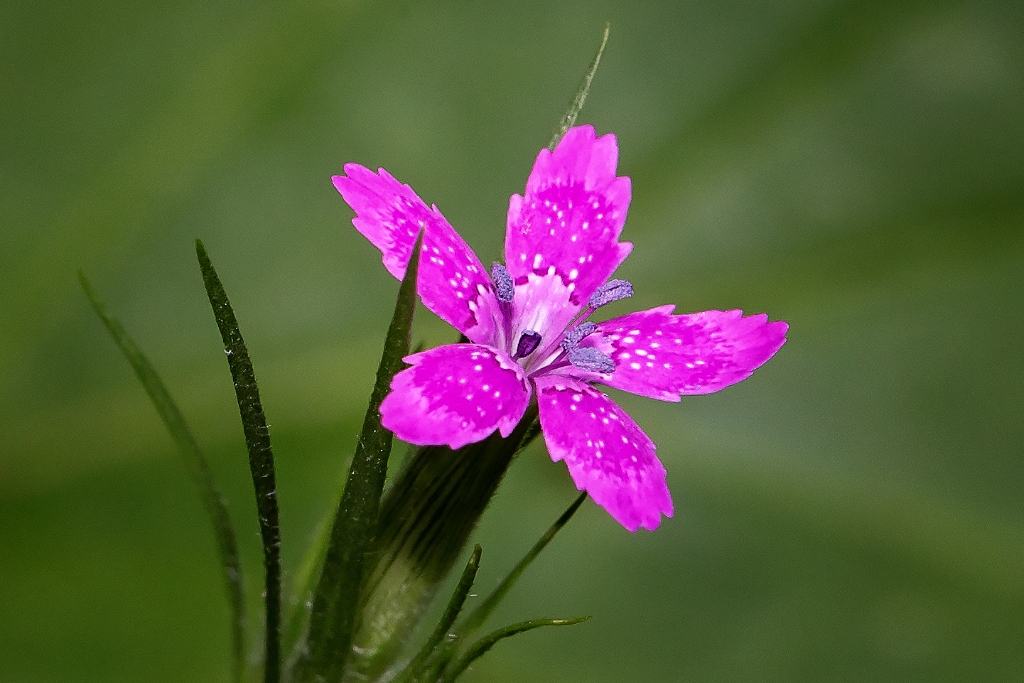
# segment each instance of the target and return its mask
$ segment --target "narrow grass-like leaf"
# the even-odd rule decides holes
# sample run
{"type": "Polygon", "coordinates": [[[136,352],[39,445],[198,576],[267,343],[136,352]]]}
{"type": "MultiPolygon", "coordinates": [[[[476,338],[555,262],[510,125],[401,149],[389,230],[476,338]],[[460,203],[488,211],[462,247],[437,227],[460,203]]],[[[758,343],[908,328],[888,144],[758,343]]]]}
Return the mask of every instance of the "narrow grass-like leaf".
{"type": "Polygon", "coordinates": [[[537,628],[548,626],[570,626],[584,622],[590,618],[590,615],[569,619],[539,619],[516,623],[497,630],[482,638],[471,646],[467,651],[440,679],[441,683],[452,683],[476,660],[485,654],[499,641],[537,628]]]}
{"type": "Polygon", "coordinates": [[[199,490],[203,504],[213,528],[224,574],[226,591],[231,612],[233,679],[237,683],[242,683],[245,677],[245,641],[246,615],[243,579],[237,542],[225,502],[206,460],[177,405],[154,368],[117,319],[110,315],[83,273],[78,271],[79,281],[94,310],[133,369],[163,421],[199,490]]]}
{"type": "Polygon", "coordinates": [[[534,417],[533,422],[530,423],[520,443],[516,452],[516,456],[533,442],[542,432],[539,418],[534,417]]]}
{"type": "Polygon", "coordinates": [[[459,636],[464,637],[479,629],[494,610],[515,584],[526,569],[544,549],[561,529],[567,524],[587,497],[587,493],[583,491],[534,545],[506,577],[476,609],[469,615],[465,621],[457,630],[459,636]]]}
{"type": "Polygon", "coordinates": [[[497,431],[485,439],[453,451],[445,446],[421,446],[403,467],[381,502],[379,521],[367,568],[361,611],[362,625],[354,634],[352,659],[346,666],[348,680],[374,680],[385,677],[401,656],[403,647],[461,554],[463,548],[537,417],[537,407],[534,401],[513,432],[505,439],[497,431]]]}
{"type": "Polygon", "coordinates": [[[385,339],[384,349],[360,436],[334,520],[320,576],[314,596],[306,646],[296,664],[295,681],[334,681],[339,679],[350,651],[363,577],[365,554],[373,538],[394,435],[382,426],[379,408],[390,389],[392,377],[404,367],[403,358],[409,353],[412,322],[416,300],[416,282],[422,238],[421,232],[414,247],[400,287],[393,317],[385,339]]]}
{"type": "Polygon", "coordinates": [[[278,683],[281,675],[280,641],[281,613],[280,532],[274,462],[268,427],[260,399],[254,371],[236,319],[225,291],[201,241],[196,239],[196,250],[205,288],[221,335],[234,386],[248,452],[250,470],[255,491],[258,517],[263,548],[265,572],[265,616],[266,634],[264,654],[264,683],[278,683]]]}
{"type": "Polygon", "coordinates": [[[408,680],[415,680],[440,644],[449,636],[449,630],[456,620],[473,585],[478,570],[482,549],[477,543],[452,596],[437,626],[421,649],[406,669],[406,676],[399,677],[398,683],[408,680]]]}
{"type": "Polygon", "coordinates": [[[312,604],[312,595],[317,583],[327,550],[334,510],[328,510],[315,527],[311,537],[312,539],[292,579],[290,593],[287,605],[287,615],[284,622],[282,637],[282,647],[284,652],[291,652],[289,666],[293,666],[301,654],[300,649],[308,625],[312,604]]]}
{"type": "Polygon", "coordinates": [[[575,123],[577,118],[585,103],[593,79],[598,67],[610,33],[610,23],[605,26],[601,43],[586,73],[567,110],[560,121],[548,146],[548,150],[553,150],[564,135],[575,123]]]}

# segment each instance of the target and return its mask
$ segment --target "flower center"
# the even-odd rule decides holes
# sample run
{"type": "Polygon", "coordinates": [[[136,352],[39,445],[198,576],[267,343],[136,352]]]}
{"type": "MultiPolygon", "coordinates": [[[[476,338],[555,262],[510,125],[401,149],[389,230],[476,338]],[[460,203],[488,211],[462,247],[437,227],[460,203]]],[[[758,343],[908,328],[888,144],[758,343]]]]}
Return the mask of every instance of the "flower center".
{"type": "Polygon", "coordinates": [[[518,360],[530,355],[537,349],[541,342],[542,338],[540,334],[531,330],[525,330],[519,338],[515,354],[513,356],[513,360],[518,360]]]}
{"type": "MultiPolygon", "coordinates": [[[[609,280],[599,287],[589,298],[585,307],[557,334],[543,334],[545,330],[522,329],[530,322],[524,318],[536,317],[535,322],[545,322],[546,315],[536,315],[547,309],[554,310],[559,306],[569,304],[556,301],[544,301],[538,309],[528,304],[526,308],[534,311],[532,315],[525,315],[526,311],[520,311],[517,319],[514,301],[516,293],[515,281],[505,266],[494,262],[490,270],[501,317],[498,343],[507,348],[513,361],[519,361],[528,375],[543,374],[571,364],[583,371],[606,374],[614,372],[615,364],[612,358],[593,346],[578,346],[582,340],[597,330],[597,324],[585,320],[598,309],[610,303],[632,296],[633,288],[629,281],[618,279],[609,280]],[[522,330],[512,352],[512,344],[516,328],[522,330]],[[548,342],[541,347],[545,336],[548,342]],[[532,360],[525,360],[533,354],[532,360]]],[[[548,277],[554,277],[554,267],[549,270],[548,277]]],[[[542,292],[532,291],[528,299],[542,292]]]]}

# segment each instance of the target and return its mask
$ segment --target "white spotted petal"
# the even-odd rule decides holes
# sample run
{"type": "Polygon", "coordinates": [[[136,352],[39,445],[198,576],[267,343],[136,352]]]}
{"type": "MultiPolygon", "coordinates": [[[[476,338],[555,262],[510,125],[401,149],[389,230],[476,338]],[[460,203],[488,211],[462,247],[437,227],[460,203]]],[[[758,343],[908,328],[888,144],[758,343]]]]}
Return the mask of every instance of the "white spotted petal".
{"type": "Polygon", "coordinates": [[[625,315],[599,323],[596,332],[585,339],[582,345],[594,345],[615,362],[615,372],[596,379],[607,385],[636,394],[669,401],[680,401],[680,396],[713,393],[745,379],[774,355],[785,342],[788,324],[781,321],[768,322],[766,314],[743,317],[741,310],[721,311],[714,310],[682,315],[672,315],[674,306],[669,305],[625,315]]]}
{"type": "Polygon", "coordinates": [[[626,412],[605,395],[585,382],[568,377],[549,375],[535,379],[542,429],[549,454],[554,461],[564,460],[577,489],[586,491],[592,499],[628,530],[635,532],[641,527],[652,531],[660,525],[662,515],[672,517],[673,506],[666,482],[666,470],[655,454],[656,446],[626,412]]]}
{"type": "Polygon", "coordinates": [[[490,343],[494,339],[497,304],[491,279],[478,258],[435,206],[428,207],[409,186],[400,183],[383,169],[375,173],[357,164],[345,164],[345,175],[334,176],[333,183],[355,212],[354,226],[382,252],[382,261],[389,272],[398,279],[402,278],[417,236],[422,229],[424,236],[418,273],[417,290],[425,306],[475,342],[490,343]]]}
{"type": "Polygon", "coordinates": [[[506,242],[506,266],[518,285],[525,283],[528,275],[544,276],[555,275],[571,290],[567,301],[558,303],[580,309],[595,290],[605,282],[631,251],[632,244],[618,242],[630,203],[631,187],[629,177],[615,177],[618,154],[616,138],[611,134],[597,138],[592,126],[579,126],[569,130],[554,151],[542,150],[537,157],[523,196],[512,195],[508,212],[506,242]]]}
{"type": "Polygon", "coordinates": [[[473,344],[454,344],[439,347],[406,357],[404,361],[412,366],[396,375],[391,384],[392,390],[383,402],[380,409],[383,425],[405,442],[420,445],[444,444],[454,449],[484,439],[496,430],[505,438],[511,433],[525,412],[531,396],[530,384],[523,370],[502,351],[488,346],[473,344]]]}
{"type": "Polygon", "coordinates": [[[674,509],[654,444],[628,414],[590,383],[599,383],[660,400],[679,401],[681,395],[712,393],[746,378],[784,345],[788,324],[759,315],[745,317],[737,310],[674,315],[672,305],[638,312],[597,323],[583,322],[596,309],[632,293],[629,282],[608,280],[633,247],[619,240],[631,199],[630,179],[616,176],[618,150],[615,135],[597,137],[591,125],[569,129],[554,151],[539,152],[523,193],[510,198],[505,245],[505,264],[493,267],[498,286],[476,256],[435,207],[429,207],[410,189],[381,169],[376,173],[352,163],[333,182],[356,214],[352,224],[379,249],[388,272],[401,279],[418,232],[424,231],[417,290],[425,306],[475,342],[439,347],[404,359],[412,366],[396,375],[381,408],[383,425],[409,444],[461,447],[495,433],[508,437],[524,414],[535,390],[543,434],[552,460],[565,460],[574,483],[628,530],[655,529],[674,509]]]}

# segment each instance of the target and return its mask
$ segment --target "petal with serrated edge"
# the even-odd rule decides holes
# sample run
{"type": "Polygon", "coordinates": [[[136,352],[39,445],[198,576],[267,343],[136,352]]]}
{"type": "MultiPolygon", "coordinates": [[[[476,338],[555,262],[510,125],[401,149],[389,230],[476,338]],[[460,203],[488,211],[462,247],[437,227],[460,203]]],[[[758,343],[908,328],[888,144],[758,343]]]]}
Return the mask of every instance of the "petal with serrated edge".
{"type": "Polygon", "coordinates": [[[785,342],[788,324],[781,321],[769,322],[765,314],[743,317],[741,310],[720,311],[715,310],[683,315],[672,315],[674,307],[670,305],[629,314],[598,323],[597,331],[583,340],[582,345],[593,345],[612,358],[616,366],[614,373],[597,377],[586,377],[625,391],[667,401],[679,401],[681,395],[695,395],[715,392],[745,379],[774,355],[785,342]]]}
{"type": "Polygon", "coordinates": [[[418,274],[417,290],[425,306],[476,343],[491,343],[495,341],[495,314],[498,309],[490,277],[474,253],[434,205],[428,208],[409,186],[400,183],[383,169],[375,173],[357,164],[345,164],[346,175],[333,176],[335,186],[355,212],[354,226],[381,251],[383,264],[394,277],[401,279],[419,231],[425,230],[418,274]]]}
{"type": "Polygon", "coordinates": [[[633,532],[641,527],[652,531],[660,525],[661,515],[672,516],[673,507],[666,481],[666,471],[656,455],[656,446],[627,413],[607,396],[585,383],[568,377],[549,375],[536,378],[540,419],[548,451],[554,461],[564,460],[577,489],[586,490],[591,498],[624,527],[633,532]]]}
{"type": "Polygon", "coordinates": [[[497,429],[506,438],[513,430],[526,410],[531,394],[530,385],[522,369],[503,352],[488,346],[473,344],[454,344],[439,347],[406,357],[404,361],[412,366],[395,375],[391,385],[392,390],[381,405],[382,424],[405,442],[420,445],[447,445],[454,449],[484,439],[497,429]]]}
{"type": "Polygon", "coordinates": [[[542,150],[536,160],[523,196],[513,195],[510,200],[506,239],[506,265],[518,285],[524,283],[529,275],[543,276],[554,270],[566,286],[573,285],[569,303],[579,310],[593,291],[607,280],[630,252],[632,244],[618,242],[630,203],[631,187],[629,177],[615,177],[618,154],[616,138],[610,134],[597,138],[592,126],[579,126],[569,130],[554,151],[542,150]]]}

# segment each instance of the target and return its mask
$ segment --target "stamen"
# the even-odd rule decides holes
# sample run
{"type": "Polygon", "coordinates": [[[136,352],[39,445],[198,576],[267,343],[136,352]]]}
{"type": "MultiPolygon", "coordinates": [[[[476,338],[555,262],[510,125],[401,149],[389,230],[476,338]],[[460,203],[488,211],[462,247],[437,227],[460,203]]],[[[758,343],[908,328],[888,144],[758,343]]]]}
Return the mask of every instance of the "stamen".
{"type": "Polygon", "coordinates": [[[567,333],[561,343],[562,350],[568,351],[579,344],[581,340],[595,331],[597,327],[593,322],[585,322],[567,333]]]}
{"type": "Polygon", "coordinates": [[[515,360],[528,356],[536,350],[540,344],[542,338],[540,334],[534,331],[527,330],[523,332],[518,342],[516,352],[512,359],[515,360]]]}
{"type": "Polygon", "coordinates": [[[568,350],[568,360],[575,366],[586,371],[607,374],[614,372],[615,368],[615,363],[610,357],[593,347],[575,347],[568,350]]]}
{"type": "Polygon", "coordinates": [[[629,281],[617,279],[611,279],[596,290],[591,296],[589,300],[589,306],[595,309],[615,301],[633,296],[633,287],[629,281]]]}
{"type": "Polygon", "coordinates": [[[507,303],[511,302],[514,297],[514,281],[507,269],[501,263],[493,263],[491,270],[491,274],[495,287],[497,297],[500,302],[507,303]]]}

